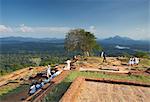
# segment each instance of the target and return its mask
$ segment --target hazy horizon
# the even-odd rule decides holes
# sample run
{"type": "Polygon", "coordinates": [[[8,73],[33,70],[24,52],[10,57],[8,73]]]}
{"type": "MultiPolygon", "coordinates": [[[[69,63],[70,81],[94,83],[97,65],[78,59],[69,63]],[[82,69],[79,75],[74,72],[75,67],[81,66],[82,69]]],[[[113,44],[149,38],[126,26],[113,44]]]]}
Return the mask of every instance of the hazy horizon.
{"type": "Polygon", "coordinates": [[[67,32],[72,29],[78,28],[82,28],[95,34],[96,38],[102,39],[110,37],[117,35],[124,37],[128,37],[135,40],[150,40],[149,32],[150,28],[149,23],[150,23],[149,16],[149,4],[150,4],[149,0],[123,0],[125,1],[119,0],[60,0],[4,0],[0,0],[0,37],[19,36],[23,37],[44,38],[64,38],[67,32]]]}
{"type": "MultiPolygon", "coordinates": [[[[8,36],[4,37],[0,37],[1,38],[14,38],[12,37],[17,38],[27,38],[40,39],[66,39],[64,38],[51,37],[30,37],[16,36],[8,36]]],[[[97,38],[97,40],[102,40],[110,38],[114,38],[114,37],[118,36],[122,38],[127,38],[133,40],[135,40],[136,42],[137,39],[134,39],[128,37],[117,35],[113,35],[115,36],[111,36],[104,38],[97,38]]],[[[139,39],[137,40],[139,40],[143,41],[141,40],[145,41],[149,41],[149,38],[148,40],[146,39],[139,39]]]]}

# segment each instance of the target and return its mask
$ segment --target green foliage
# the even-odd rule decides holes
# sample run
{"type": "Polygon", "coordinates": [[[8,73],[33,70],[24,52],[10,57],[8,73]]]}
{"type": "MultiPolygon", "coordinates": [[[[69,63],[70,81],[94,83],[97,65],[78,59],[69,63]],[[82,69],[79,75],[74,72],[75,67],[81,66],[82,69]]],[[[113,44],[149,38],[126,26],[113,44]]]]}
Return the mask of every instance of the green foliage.
{"type": "Polygon", "coordinates": [[[52,55],[48,54],[0,54],[0,76],[14,71],[25,67],[34,66],[44,65],[43,66],[50,64],[57,64],[64,63],[64,62],[67,58],[63,56],[52,55]]]}
{"type": "MultiPolygon", "coordinates": [[[[145,59],[141,59],[139,64],[143,66],[150,66],[150,59],[143,58],[145,59]]],[[[142,68],[142,67],[141,66],[141,68],[142,68]]]]}
{"type": "Polygon", "coordinates": [[[150,58],[150,54],[147,52],[141,51],[137,51],[139,52],[136,52],[135,56],[136,56],[140,58],[150,58]]]}
{"type": "Polygon", "coordinates": [[[53,64],[59,64],[64,63],[64,61],[68,58],[66,57],[60,56],[62,57],[54,56],[48,56],[44,58],[43,58],[40,65],[44,66],[47,65],[53,65],[51,64],[55,65],[53,64]]]}
{"type": "Polygon", "coordinates": [[[84,55],[89,56],[89,55],[94,49],[96,50],[100,50],[101,48],[99,45],[98,43],[97,45],[96,38],[91,32],[88,32],[83,29],[75,29],[73,30],[72,30],[69,32],[68,33],[66,36],[65,41],[65,48],[68,52],[71,51],[81,51],[84,55]]]}
{"type": "Polygon", "coordinates": [[[39,66],[41,62],[41,58],[37,57],[39,58],[31,58],[30,61],[34,63],[38,66],[39,66]]]}
{"type": "Polygon", "coordinates": [[[124,57],[130,58],[131,56],[129,53],[125,52],[123,54],[124,57]]]}

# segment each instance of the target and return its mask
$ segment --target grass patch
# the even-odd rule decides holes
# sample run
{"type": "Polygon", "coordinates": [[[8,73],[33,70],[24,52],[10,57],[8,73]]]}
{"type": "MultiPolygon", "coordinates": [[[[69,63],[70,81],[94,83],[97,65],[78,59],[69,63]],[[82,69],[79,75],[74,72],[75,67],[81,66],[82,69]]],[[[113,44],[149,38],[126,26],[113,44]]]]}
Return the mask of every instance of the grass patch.
{"type": "Polygon", "coordinates": [[[44,102],[59,102],[59,101],[69,87],[73,80],[79,76],[81,76],[93,78],[104,78],[117,79],[130,80],[135,81],[146,82],[150,82],[150,76],[132,76],[134,75],[129,76],[113,75],[109,75],[101,73],[95,72],[84,72],[74,71],[70,73],[62,82],[52,89],[51,93],[49,93],[47,97],[44,100],[44,102]]]}
{"type": "Polygon", "coordinates": [[[143,58],[145,59],[141,59],[139,64],[145,66],[150,66],[150,59],[143,58]]]}
{"type": "Polygon", "coordinates": [[[29,88],[29,85],[21,85],[15,88],[9,87],[9,86],[5,88],[7,89],[3,89],[3,92],[1,89],[0,94],[0,100],[3,99],[8,96],[12,94],[15,94],[20,92],[24,90],[25,89],[29,88]]]}
{"type": "Polygon", "coordinates": [[[4,96],[2,95],[6,94],[15,89],[19,86],[15,84],[17,83],[12,84],[14,85],[10,84],[0,87],[0,96],[4,96]]]}

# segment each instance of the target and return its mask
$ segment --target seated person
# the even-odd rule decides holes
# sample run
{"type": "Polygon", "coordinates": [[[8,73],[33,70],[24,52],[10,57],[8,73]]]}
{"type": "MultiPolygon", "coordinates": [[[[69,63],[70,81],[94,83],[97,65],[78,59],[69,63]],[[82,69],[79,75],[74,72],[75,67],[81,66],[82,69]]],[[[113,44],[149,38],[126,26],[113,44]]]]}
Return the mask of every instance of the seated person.
{"type": "Polygon", "coordinates": [[[35,93],[37,91],[36,86],[37,85],[32,84],[29,91],[29,95],[31,95],[35,93]]]}
{"type": "Polygon", "coordinates": [[[51,77],[46,79],[44,81],[43,80],[44,84],[50,82],[52,76],[51,74],[51,77]]]}
{"type": "Polygon", "coordinates": [[[37,90],[41,88],[41,84],[36,84],[36,88],[37,90]]]}
{"type": "Polygon", "coordinates": [[[52,79],[53,78],[59,75],[62,71],[63,70],[60,70],[58,71],[52,75],[52,79]]]}

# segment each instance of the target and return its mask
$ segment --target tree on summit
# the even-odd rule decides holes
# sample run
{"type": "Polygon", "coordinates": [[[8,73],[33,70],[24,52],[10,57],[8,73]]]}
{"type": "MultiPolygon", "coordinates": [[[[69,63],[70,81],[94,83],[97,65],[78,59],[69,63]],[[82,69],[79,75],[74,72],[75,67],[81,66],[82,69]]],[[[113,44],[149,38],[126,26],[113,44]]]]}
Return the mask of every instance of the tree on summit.
{"type": "Polygon", "coordinates": [[[94,50],[101,50],[101,48],[99,44],[97,44],[96,39],[96,38],[93,33],[86,31],[83,29],[73,29],[75,30],[70,30],[67,34],[65,40],[65,48],[68,52],[73,51],[80,51],[86,56],[90,56],[90,55],[93,51],[94,50]]]}

